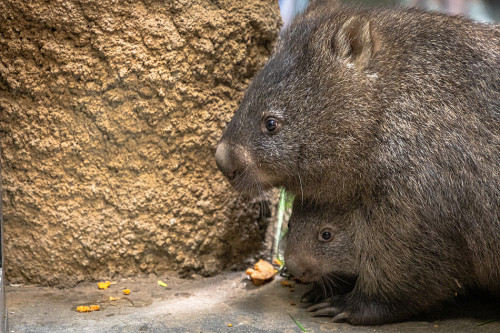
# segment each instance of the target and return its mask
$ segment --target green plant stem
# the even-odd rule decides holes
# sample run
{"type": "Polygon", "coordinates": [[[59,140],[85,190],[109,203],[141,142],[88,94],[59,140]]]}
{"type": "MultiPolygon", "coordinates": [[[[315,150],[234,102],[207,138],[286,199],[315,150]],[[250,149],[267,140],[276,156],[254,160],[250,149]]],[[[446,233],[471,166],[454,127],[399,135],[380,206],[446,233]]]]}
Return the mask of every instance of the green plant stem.
{"type": "Polygon", "coordinates": [[[302,331],[303,332],[307,332],[307,331],[293,316],[289,313],[288,313],[291,318],[297,325],[302,331]]]}
{"type": "Polygon", "coordinates": [[[275,232],[274,243],[273,255],[278,259],[281,260],[279,253],[279,246],[281,231],[285,213],[286,197],[286,192],[285,190],[282,186],[280,189],[280,194],[278,210],[278,216],[276,228],[275,232]]]}

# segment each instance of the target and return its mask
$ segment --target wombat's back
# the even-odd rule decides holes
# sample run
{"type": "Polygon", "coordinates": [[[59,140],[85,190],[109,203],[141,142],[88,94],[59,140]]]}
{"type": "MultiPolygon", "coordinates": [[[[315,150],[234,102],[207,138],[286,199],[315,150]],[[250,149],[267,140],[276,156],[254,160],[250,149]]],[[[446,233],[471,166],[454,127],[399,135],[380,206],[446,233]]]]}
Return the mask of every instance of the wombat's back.
{"type": "Polygon", "coordinates": [[[395,209],[404,209],[409,214],[413,214],[426,223],[445,226],[452,233],[459,229],[468,245],[479,285],[491,287],[497,281],[495,288],[500,292],[500,30],[498,26],[477,24],[462,18],[410,11],[391,15],[380,15],[379,20],[388,32],[384,34],[387,43],[400,49],[391,56],[391,49],[381,49],[379,56],[380,62],[372,64],[380,79],[376,84],[380,102],[383,106],[377,138],[377,146],[372,156],[372,174],[376,180],[377,195],[388,199],[395,209]]]}

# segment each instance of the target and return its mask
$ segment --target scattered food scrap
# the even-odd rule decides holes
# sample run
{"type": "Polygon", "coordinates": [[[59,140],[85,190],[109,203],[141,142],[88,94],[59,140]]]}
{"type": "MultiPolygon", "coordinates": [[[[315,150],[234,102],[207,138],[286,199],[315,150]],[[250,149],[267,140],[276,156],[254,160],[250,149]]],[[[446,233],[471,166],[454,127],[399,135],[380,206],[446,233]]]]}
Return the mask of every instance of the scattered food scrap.
{"type": "Polygon", "coordinates": [[[111,284],[111,282],[109,281],[105,281],[107,282],[99,282],[98,284],[98,288],[102,290],[107,289],[111,284]]]}
{"type": "Polygon", "coordinates": [[[279,266],[280,271],[284,266],[284,260],[281,260],[277,258],[275,258],[275,260],[274,258],[272,262],[273,264],[274,265],[279,266]]]}
{"type": "Polygon", "coordinates": [[[121,297],[114,297],[110,296],[109,299],[111,301],[115,301],[121,299],[121,297]]]}
{"type": "Polygon", "coordinates": [[[157,283],[159,283],[157,284],[163,287],[167,287],[167,284],[160,280],[159,279],[157,283]]]}
{"type": "Polygon", "coordinates": [[[130,289],[124,289],[123,292],[125,295],[129,295],[130,293],[130,289]]]}
{"type": "Polygon", "coordinates": [[[272,279],[277,272],[274,268],[270,263],[266,261],[261,259],[255,264],[254,269],[250,268],[246,270],[246,274],[250,276],[254,285],[259,286],[272,279]]]}
{"type": "Polygon", "coordinates": [[[228,327],[232,327],[233,325],[232,324],[228,324],[228,327]]]}
{"type": "Polygon", "coordinates": [[[281,285],[284,287],[294,288],[295,287],[295,283],[291,281],[289,281],[283,280],[282,282],[281,280],[281,285]]]}
{"type": "Polygon", "coordinates": [[[78,306],[76,310],[78,311],[76,312],[87,312],[98,311],[100,310],[100,306],[98,305],[92,305],[88,306],[78,306]]]}

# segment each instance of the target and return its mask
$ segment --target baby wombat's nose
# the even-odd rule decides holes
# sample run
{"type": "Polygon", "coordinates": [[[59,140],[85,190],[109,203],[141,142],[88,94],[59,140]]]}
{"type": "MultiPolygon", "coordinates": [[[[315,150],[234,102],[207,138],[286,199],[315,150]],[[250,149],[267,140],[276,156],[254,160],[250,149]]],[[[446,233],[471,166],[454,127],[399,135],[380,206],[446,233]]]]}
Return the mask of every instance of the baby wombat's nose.
{"type": "Polygon", "coordinates": [[[216,159],[216,163],[219,169],[229,180],[233,180],[235,178],[237,170],[237,166],[236,166],[229,147],[225,142],[220,142],[216,150],[215,159],[216,159]]]}

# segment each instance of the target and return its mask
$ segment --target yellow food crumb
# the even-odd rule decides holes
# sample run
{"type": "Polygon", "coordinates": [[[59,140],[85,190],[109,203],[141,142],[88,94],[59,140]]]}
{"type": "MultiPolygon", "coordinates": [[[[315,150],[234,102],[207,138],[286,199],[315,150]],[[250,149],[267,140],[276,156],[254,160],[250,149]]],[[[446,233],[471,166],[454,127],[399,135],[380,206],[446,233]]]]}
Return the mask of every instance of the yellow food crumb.
{"type": "Polygon", "coordinates": [[[232,327],[233,325],[232,324],[228,324],[228,327],[232,327]]]}
{"type": "Polygon", "coordinates": [[[98,284],[98,288],[101,289],[107,289],[111,284],[111,282],[109,281],[105,281],[107,282],[99,282],[98,284]]]}
{"type": "Polygon", "coordinates": [[[281,267],[283,264],[284,263],[280,260],[276,258],[272,260],[274,261],[272,262],[273,264],[281,267]]]}
{"type": "Polygon", "coordinates": [[[98,305],[91,305],[89,306],[78,306],[77,309],[78,312],[89,312],[96,311],[100,310],[100,306],[98,305]]]}
{"type": "Polygon", "coordinates": [[[281,285],[284,287],[294,288],[295,287],[295,283],[291,281],[287,281],[283,280],[282,282],[281,280],[281,285]]]}
{"type": "Polygon", "coordinates": [[[124,289],[123,292],[125,295],[129,295],[130,294],[130,290],[128,289],[124,289]]]}
{"type": "Polygon", "coordinates": [[[273,278],[277,272],[274,268],[270,263],[266,261],[261,259],[255,264],[254,269],[250,268],[246,270],[246,274],[251,276],[252,281],[254,285],[258,286],[263,284],[267,281],[273,278]]]}

